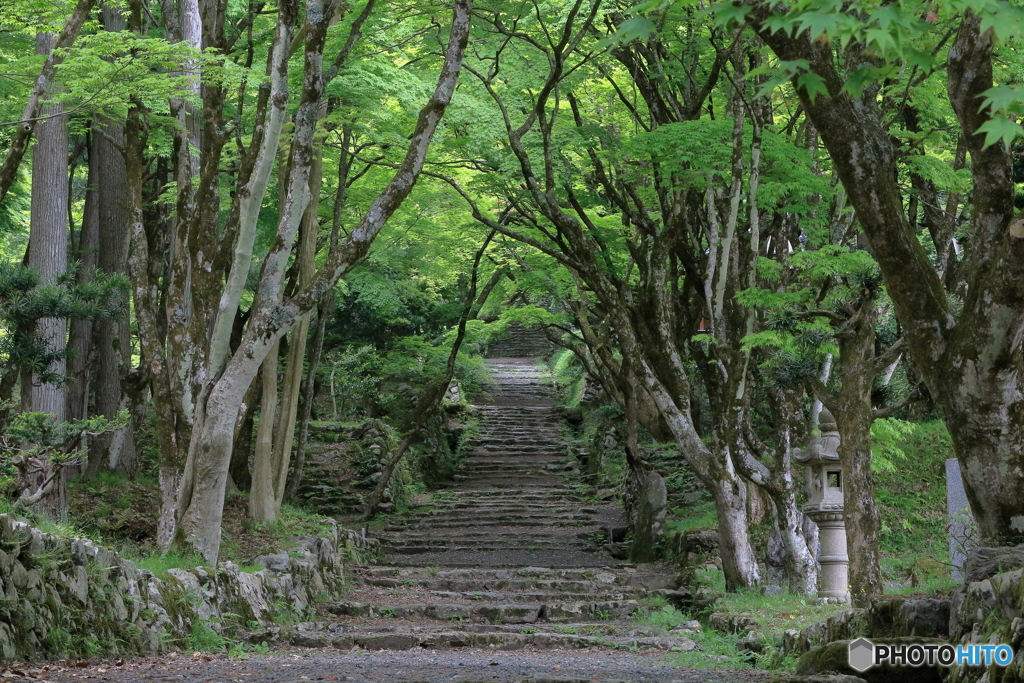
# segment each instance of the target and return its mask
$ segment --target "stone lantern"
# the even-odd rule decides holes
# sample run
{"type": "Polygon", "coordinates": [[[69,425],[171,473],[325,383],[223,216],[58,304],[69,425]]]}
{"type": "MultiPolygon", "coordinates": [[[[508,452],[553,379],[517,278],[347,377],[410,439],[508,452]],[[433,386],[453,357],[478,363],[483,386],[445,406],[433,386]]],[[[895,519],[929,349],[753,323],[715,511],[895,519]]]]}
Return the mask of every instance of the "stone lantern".
{"type": "Polygon", "coordinates": [[[838,449],[840,438],[835,419],[829,411],[823,408],[819,415],[820,434],[813,438],[807,451],[799,450],[793,455],[796,460],[810,469],[808,485],[808,499],[802,510],[819,526],[820,554],[819,597],[830,603],[845,604],[850,602],[848,575],[849,558],[847,552],[846,534],[844,518],[843,476],[839,461],[838,449]]]}

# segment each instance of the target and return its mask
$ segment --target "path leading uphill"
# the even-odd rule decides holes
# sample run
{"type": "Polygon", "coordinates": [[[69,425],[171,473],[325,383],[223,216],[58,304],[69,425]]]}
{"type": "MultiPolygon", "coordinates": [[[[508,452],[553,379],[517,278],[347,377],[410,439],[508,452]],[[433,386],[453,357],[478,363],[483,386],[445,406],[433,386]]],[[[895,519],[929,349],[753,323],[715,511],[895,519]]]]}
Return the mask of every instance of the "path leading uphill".
{"type": "Polygon", "coordinates": [[[589,501],[567,472],[572,462],[560,435],[562,423],[554,406],[552,381],[535,359],[510,357],[487,360],[495,385],[487,402],[480,406],[480,430],[452,487],[433,494],[433,505],[411,511],[376,534],[386,547],[383,565],[352,568],[353,586],[343,601],[327,604],[324,622],[297,625],[285,653],[235,662],[222,656],[134,660],[124,666],[46,674],[50,681],[92,680],[284,683],[312,680],[337,680],[370,683],[397,681],[579,682],[606,681],[658,683],[712,681],[752,683],[767,679],[765,672],[686,670],[671,661],[675,653],[699,651],[693,636],[697,623],[664,634],[639,625],[634,616],[648,592],[668,586],[670,570],[654,567],[638,568],[612,557],[603,546],[607,528],[623,525],[622,513],[614,504],[589,501]]]}
{"type": "Polygon", "coordinates": [[[555,410],[550,376],[532,359],[506,358],[486,361],[495,384],[489,403],[477,406],[480,416],[479,435],[473,443],[453,487],[436,495],[437,507],[389,528],[386,535],[387,563],[393,566],[507,568],[539,567],[581,570],[622,565],[599,548],[606,529],[624,524],[620,510],[612,503],[593,504],[584,500],[578,488],[564,476],[568,454],[559,434],[563,423],[555,410]]]}

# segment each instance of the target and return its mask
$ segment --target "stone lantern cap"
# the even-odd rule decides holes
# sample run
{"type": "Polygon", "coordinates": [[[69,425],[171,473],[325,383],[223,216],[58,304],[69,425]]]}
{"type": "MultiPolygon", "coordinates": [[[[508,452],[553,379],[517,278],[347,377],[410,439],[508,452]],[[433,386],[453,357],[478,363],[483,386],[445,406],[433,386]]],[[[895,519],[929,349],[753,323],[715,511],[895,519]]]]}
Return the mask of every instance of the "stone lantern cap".
{"type": "Polygon", "coordinates": [[[808,449],[794,449],[793,457],[796,461],[805,466],[811,467],[834,463],[839,460],[838,449],[840,441],[838,428],[835,418],[828,409],[823,407],[819,414],[819,434],[811,438],[808,449]]]}

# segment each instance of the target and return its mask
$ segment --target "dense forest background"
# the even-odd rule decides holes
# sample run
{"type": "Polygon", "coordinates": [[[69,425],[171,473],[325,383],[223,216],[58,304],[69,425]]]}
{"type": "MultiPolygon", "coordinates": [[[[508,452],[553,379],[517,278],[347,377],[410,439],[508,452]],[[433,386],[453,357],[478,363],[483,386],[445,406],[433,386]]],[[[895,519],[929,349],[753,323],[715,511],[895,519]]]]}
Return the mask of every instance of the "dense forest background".
{"type": "Polygon", "coordinates": [[[881,536],[894,530],[936,532],[935,511],[876,490],[876,479],[936,483],[945,455],[959,458],[980,541],[1001,546],[1024,541],[1024,222],[1019,217],[1022,8],[1012,2],[651,2],[640,5],[600,1],[455,3],[318,0],[129,0],[125,2],[12,0],[0,8],[0,294],[4,491],[12,510],[68,520],[68,492],[141,485],[160,501],[153,547],[219,558],[227,497],[243,490],[247,517],[273,524],[301,488],[310,434],[326,423],[382,421],[387,463],[366,497],[367,515],[395,508],[390,483],[405,472],[405,453],[427,451],[454,381],[462,404],[487,387],[480,353],[511,326],[541,328],[558,351],[552,360],[569,416],[598,447],[613,429],[612,456],[593,473],[620,491],[629,514],[649,471],[665,476],[682,506],[717,527],[726,588],[761,583],[758,549],[771,526],[785,557],[785,579],[793,592],[814,593],[817,572],[802,519],[803,470],[794,459],[814,439],[823,405],[838,424],[854,600],[883,591],[881,536]]]}

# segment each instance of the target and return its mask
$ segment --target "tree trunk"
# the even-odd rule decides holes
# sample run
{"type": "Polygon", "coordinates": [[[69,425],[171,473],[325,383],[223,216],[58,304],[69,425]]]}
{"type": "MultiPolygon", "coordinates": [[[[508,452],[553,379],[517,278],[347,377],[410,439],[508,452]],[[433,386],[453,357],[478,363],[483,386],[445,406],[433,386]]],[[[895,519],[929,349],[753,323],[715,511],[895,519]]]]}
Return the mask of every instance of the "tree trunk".
{"type": "Polygon", "coordinates": [[[333,294],[318,307],[317,324],[311,349],[309,364],[303,384],[300,407],[299,430],[294,467],[288,481],[285,493],[285,502],[293,499],[301,485],[304,474],[305,458],[314,401],[316,394],[316,376],[322,353],[327,321],[333,308],[333,294]]]}
{"type": "MultiPolygon", "coordinates": [[[[47,104],[41,110],[41,116],[53,116],[36,125],[36,140],[32,156],[33,170],[32,177],[30,231],[28,265],[39,274],[39,287],[56,287],[58,278],[67,270],[69,180],[67,115],[62,115],[63,105],[47,104]]],[[[45,372],[60,376],[55,382],[36,374],[24,374],[23,399],[25,410],[48,413],[63,422],[66,418],[67,400],[61,380],[66,373],[66,346],[67,322],[64,318],[47,317],[36,320],[34,338],[48,358],[45,372]]],[[[66,512],[65,477],[61,472],[54,482],[53,489],[43,500],[43,508],[56,519],[62,518],[66,512]]],[[[56,37],[52,34],[38,34],[36,42],[36,53],[48,55],[55,49],[56,37]]]]}
{"type": "MultiPolygon", "coordinates": [[[[98,185],[99,205],[99,270],[108,275],[126,274],[128,253],[128,202],[125,160],[122,151],[125,139],[123,126],[104,119],[97,122],[96,161],[99,171],[98,185]]],[[[127,373],[130,356],[129,321],[124,318],[104,318],[97,323],[95,340],[97,364],[95,378],[95,414],[111,418],[127,406],[121,380],[127,373]]],[[[123,451],[127,454],[126,461],[134,460],[133,430],[130,423],[125,429],[99,435],[91,445],[86,476],[93,479],[101,469],[114,467],[120,459],[123,451]]],[[[120,31],[126,29],[126,21],[120,11],[105,4],[102,13],[105,31],[120,31]]]]}
{"type": "Polygon", "coordinates": [[[274,479],[277,468],[274,449],[274,436],[278,423],[278,351],[279,343],[274,343],[262,365],[262,396],[260,406],[260,419],[256,438],[249,503],[249,515],[253,520],[264,523],[271,523],[277,520],[278,510],[275,502],[274,479]]]}
{"type": "MultiPolygon", "coordinates": [[[[67,270],[68,231],[68,141],[67,118],[61,104],[48,104],[42,108],[41,116],[52,116],[36,125],[36,140],[32,157],[33,168],[29,252],[28,265],[38,273],[40,287],[56,286],[57,278],[67,270]]],[[[65,360],[62,355],[66,348],[66,321],[61,318],[41,318],[36,322],[35,337],[48,354],[57,354],[47,368],[47,372],[63,376],[66,370],[65,360]]],[[[27,410],[50,413],[60,421],[66,420],[66,400],[61,382],[41,382],[37,374],[29,379],[27,410]]],[[[37,54],[49,55],[55,46],[56,38],[53,34],[39,34],[36,43],[37,54]]]]}
{"type": "Polygon", "coordinates": [[[719,547],[726,583],[726,591],[732,591],[755,586],[760,582],[760,573],[755,554],[749,540],[749,527],[746,512],[746,488],[743,481],[736,475],[731,478],[721,478],[709,487],[715,504],[718,520],[719,547]]]}
{"type": "MultiPolygon", "coordinates": [[[[60,34],[55,37],[50,34],[41,34],[37,41],[37,54],[47,54],[22,115],[20,124],[14,127],[5,160],[0,169],[0,203],[4,200],[7,193],[16,180],[18,170],[36,127],[52,120],[43,118],[55,112],[44,105],[52,86],[51,82],[57,67],[65,57],[65,49],[72,45],[93,7],[95,0],[79,0],[60,34]],[[41,51],[39,39],[46,35],[45,51],[41,51]]],[[[66,130],[66,117],[57,117],[63,121],[66,130]]]]}
{"type": "MultiPolygon", "coordinates": [[[[285,497],[299,406],[311,312],[301,316],[291,334],[282,392],[279,428],[275,433],[274,458],[276,469],[273,482],[275,515],[279,513],[285,497]]],[[[300,288],[308,284],[315,273],[315,262],[317,238],[319,198],[322,180],[323,164],[322,149],[317,149],[310,170],[309,189],[310,199],[303,216],[299,231],[298,264],[299,268],[298,283],[300,288]]]]}
{"type": "Polygon", "coordinates": [[[880,561],[879,536],[881,529],[881,519],[875,499],[874,479],[871,469],[871,426],[873,421],[871,395],[875,373],[875,337],[877,313],[872,297],[867,293],[861,297],[860,308],[850,325],[838,336],[839,348],[838,369],[842,385],[834,398],[833,413],[840,435],[839,455],[844,483],[844,515],[846,527],[851,597],[855,605],[864,606],[883,591],[880,561]]]}
{"type": "MultiPolygon", "coordinates": [[[[76,318],[71,321],[68,346],[70,354],[68,373],[69,377],[67,415],[69,420],[82,419],[87,416],[90,384],[90,360],[94,323],[88,319],[76,318]]],[[[97,156],[97,135],[93,133],[90,140],[88,185],[81,228],[75,254],[80,263],[75,283],[81,284],[89,281],[98,263],[99,217],[98,194],[98,164],[93,163],[97,156]]]]}

